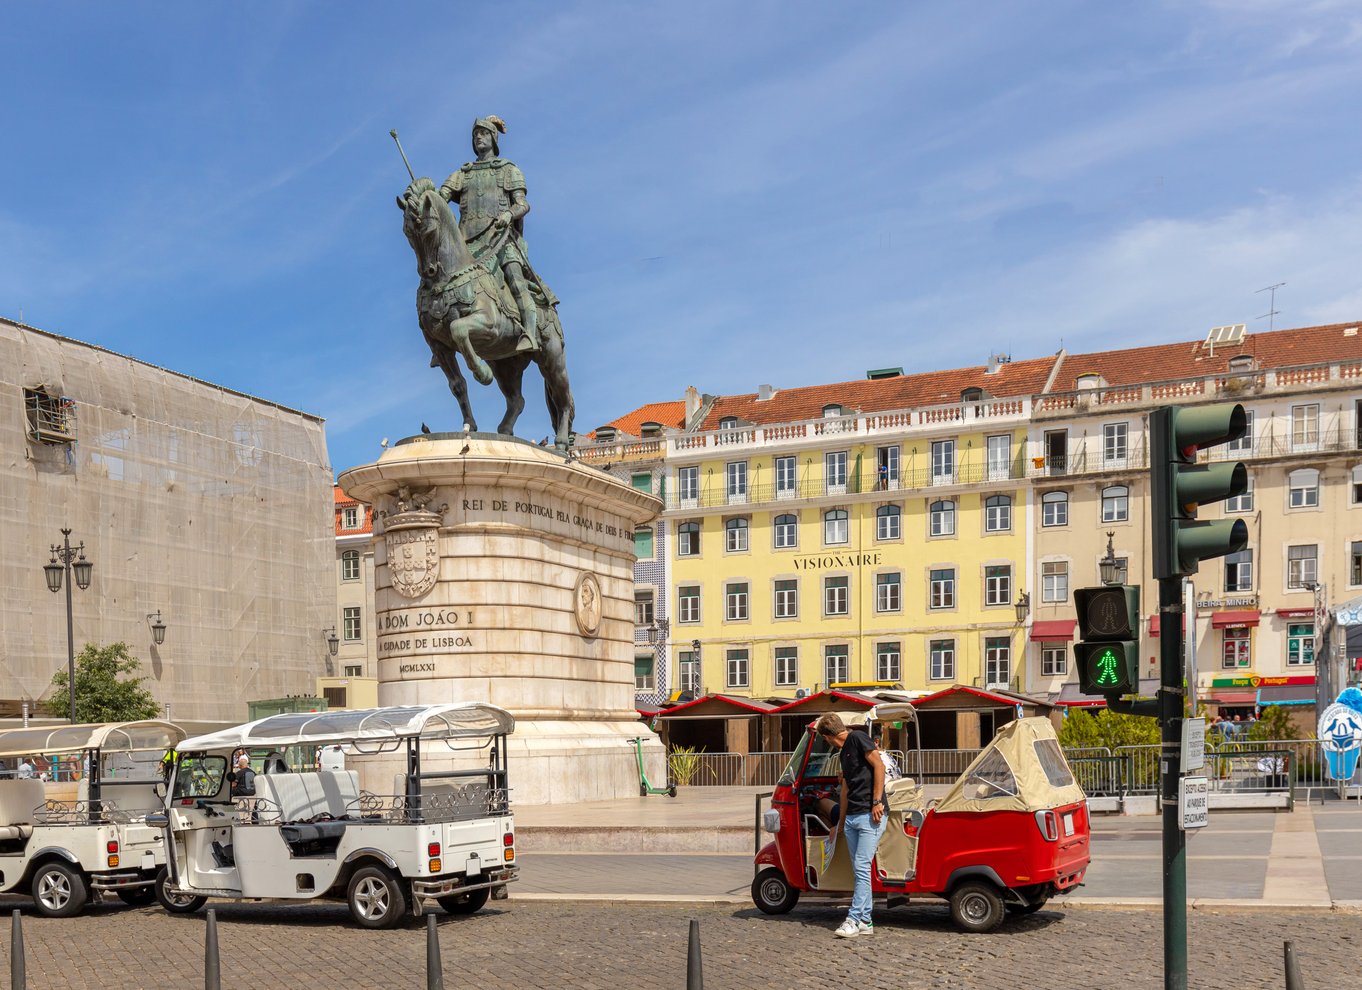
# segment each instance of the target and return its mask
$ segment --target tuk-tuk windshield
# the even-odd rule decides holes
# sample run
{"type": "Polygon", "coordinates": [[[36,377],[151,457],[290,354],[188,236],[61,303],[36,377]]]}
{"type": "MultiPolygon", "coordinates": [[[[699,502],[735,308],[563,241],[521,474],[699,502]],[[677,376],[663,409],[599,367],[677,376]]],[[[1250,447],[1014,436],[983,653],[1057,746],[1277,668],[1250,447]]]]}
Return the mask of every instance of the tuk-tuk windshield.
{"type": "Polygon", "coordinates": [[[202,755],[182,755],[177,766],[173,798],[206,798],[216,796],[220,790],[227,767],[227,760],[224,756],[202,755]]]}
{"type": "Polygon", "coordinates": [[[777,786],[793,786],[798,776],[813,733],[805,732],[777,781],[777,786]]]}

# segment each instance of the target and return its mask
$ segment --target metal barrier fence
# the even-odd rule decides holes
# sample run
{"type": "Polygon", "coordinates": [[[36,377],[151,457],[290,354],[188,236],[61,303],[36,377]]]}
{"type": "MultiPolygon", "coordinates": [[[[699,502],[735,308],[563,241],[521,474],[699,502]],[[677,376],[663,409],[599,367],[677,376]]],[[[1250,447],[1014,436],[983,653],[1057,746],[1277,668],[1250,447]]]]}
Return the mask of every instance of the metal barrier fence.
{"type": "MultiPolygon", "coordinates": [[[[1207,745],[1205,774],[1213,792],[1260,793],[1290,791],[1297,785],[1312,785],[1323,779],[1317,740],[1233,741],[1207,745]]],[[[1090,796],[1150,795],[1159,793],[1159,744],[1138,746],[1070,748],[1064,751],[1077,780],[1090,796]]],[[[789,752],[764,752],[744,754],[726,752],[670,753],[669,766],[672,780],[679,786],[774,786],[793,753],[789,752]]],[[[983,750],[978,749],[890,751],[904,775],[925,783],[952,783],[983,750]]]]}

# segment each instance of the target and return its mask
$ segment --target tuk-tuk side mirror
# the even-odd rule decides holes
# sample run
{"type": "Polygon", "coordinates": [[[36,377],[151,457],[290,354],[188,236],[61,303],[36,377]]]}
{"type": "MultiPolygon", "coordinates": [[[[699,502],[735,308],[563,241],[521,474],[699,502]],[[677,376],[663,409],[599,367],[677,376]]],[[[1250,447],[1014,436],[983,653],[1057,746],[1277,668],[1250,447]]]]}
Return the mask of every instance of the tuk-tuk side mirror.
{"type": "Polygon", "coordinates": [[[164,782],[158,782],[153,785],[153,793],[159,798],[164,799],[166,795],[166,786],[164,782]]]}
{"type": "Polygon", "coordinates": [[[146,825],[153,828],[167,828],[169,824],[169,816],[163,812],[151,812],[146,815],[144,820],[146,825]]]}

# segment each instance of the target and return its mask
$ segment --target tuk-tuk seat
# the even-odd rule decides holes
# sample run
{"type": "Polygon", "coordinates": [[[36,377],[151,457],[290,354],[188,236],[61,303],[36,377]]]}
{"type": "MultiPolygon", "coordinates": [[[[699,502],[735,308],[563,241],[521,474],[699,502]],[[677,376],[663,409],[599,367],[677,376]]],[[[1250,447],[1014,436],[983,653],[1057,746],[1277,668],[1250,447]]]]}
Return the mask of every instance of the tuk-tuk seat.
{"type": "Polygon", "coordinates": [[[32,834],[36,810],[47,807],[44,785],[40,779],[14,779],[0,781],[0,841],[20,839],[26,839],[32,834]]]}
{"type": "Polygon", "coordinates": [[[267,807],[278,808],[280,823],[311,823],[317,818],[345,819],[349,806],[357,804],[360,795],[357,771],[325,771],[290,774],[260,774],[255,779],[255,795],[267,807]]]}
{"type": "Polygon", "coordinates": [[[312,823],[287,824],[280,827],[280,834],[294,856],[323,855],[335,853],[348,825],[345,821],[320,821],[312,823]]]}

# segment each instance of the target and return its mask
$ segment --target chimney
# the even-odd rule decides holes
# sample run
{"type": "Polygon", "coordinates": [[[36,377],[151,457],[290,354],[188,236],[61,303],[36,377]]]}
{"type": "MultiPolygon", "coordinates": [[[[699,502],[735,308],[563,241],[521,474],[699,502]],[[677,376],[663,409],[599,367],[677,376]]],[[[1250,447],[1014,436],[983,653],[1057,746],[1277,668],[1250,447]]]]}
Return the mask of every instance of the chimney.
{"type": "Polygon", "coordinates": [[[758,401],[769,401],[775,393],[773,386],[769,384],[763,384],[759,386],[758,397],[758,401]]]}
{"type": "Polygon", "coordinates": [[[702,405],[701,395],[697,389],[693,386],[688,386],[685,392],[685,421],[687,428],[691,425],[695,416],[699,411],[702,405]]]}

